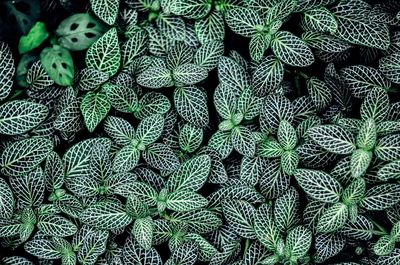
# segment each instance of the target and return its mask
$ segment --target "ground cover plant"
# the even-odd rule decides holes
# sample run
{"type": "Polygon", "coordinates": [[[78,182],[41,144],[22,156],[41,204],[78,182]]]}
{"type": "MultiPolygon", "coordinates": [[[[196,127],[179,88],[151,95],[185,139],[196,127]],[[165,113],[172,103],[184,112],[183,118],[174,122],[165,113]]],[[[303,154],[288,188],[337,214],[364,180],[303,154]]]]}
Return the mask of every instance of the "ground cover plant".
{"type": "Polygon", "coordinates": [[[0,3],[0,263],[8,265],[57,264],[69,265],[80,264],[190,265],[195,264],[228,265],[365,264],[400,265],[400,2],[385,0],[74,0],[6,0],[0,3]]]}

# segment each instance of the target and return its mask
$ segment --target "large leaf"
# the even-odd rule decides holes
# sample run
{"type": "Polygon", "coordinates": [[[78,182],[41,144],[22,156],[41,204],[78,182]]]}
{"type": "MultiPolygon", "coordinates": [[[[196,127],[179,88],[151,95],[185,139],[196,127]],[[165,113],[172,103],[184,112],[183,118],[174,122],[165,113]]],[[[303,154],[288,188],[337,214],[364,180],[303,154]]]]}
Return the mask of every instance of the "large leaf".
{"type": "Polygon", "coordinates": [[[135,221],[133,225],[132,232],[133,235],[141,247],[142,247],[146,250],[147,250],[151,249],[153,233],[153,220],[150,218],[140,218],[135,221]]]}
{"type": "Polygon", "coordinates": [[[338,230],[343,227],[347,220],[349,212],[348,208],[345,204],[341,203],[337,203],[327,209],[322,215],[318,221],[317,227],[317,231],[323,233],[327,233],[334,232],[338,230]]]}
{"type": "Polygon", "coordinates": [[[352,92],[355,97],[363,97],[367,95],[370,91],[376,88],[379,89],[388,90],[391,84],[389,80],[384,77],[381,72],[380,72],[374,68],[366,66],[360,65],[349,66],[341,69],[340,73],[344,81],[349,88],[352,92]]]}
{"type": "Polygon", "coordinates": [[[379,61],[379,70],[383,73],[386,78],[395,83],[398,84],[400,83],[399,73],[400,69],[400,53],[398,52],[397,52],[382,58],[379,61]]]}
{"type": "Polygon", "coordinates": [[[139,124],[137,128],[136,135],[136,139],[138,139],[142,144],[147,145],[148,145],[154,142],[160,137],[163,130],[164,124],[164,118],[160,115],[152,115],[142,120],[139,124]]]}
{"type": "Polygon", "coordinates": [[[251,239],[255,239],[254,218],[255,214],[256,216],[256,211],[254,207],[249,203],[245,201],[237,200],[225,200],[223,203],[223,212],[229,224],[234,230],[237,234],[243,237],[251,239]]]}
{"type": "Polygon", "coordinates": [[[370,19],[368,15],[369,10],[366,7],[366,3],[361,0],[355,0],[357,1],[343,2],[340,3],[332,10],[338,24],[338,28],[335,35],[344,40],[354,44],[375,48],[385,50],[389,47],[390,43],[388,26],[386,25],[370,19]]]}
{"type": "Polygon", "coordinates": [[[393,134],[395,135],[391,135],[385,136],[378,140],[376,144],[375,151],[375,155],[380,159],[386,161],[391,161],[395,160],[400,159],[400,134],[393,134]]]}
{"type": "Polygon", "coordinates": [[[342,191],[342,187],[340,183],[335,179],[328,174],[322,171],[313,170],[307,169],[297,169],[294,174],[295,177],[302,189],[311,197],[317,200],[324,202],[328,202],[333,203],[338,202],[342,191]]]}
{"type": "Polygon", "coordinates": [[[255,95],[263,96],[272,92],[276,90],[283,80],[284,72],[284,66],[280,60],[273,56],[267,56],[260,64],[256,69],[252,77],[253,87],[255,95]]]}
{"type": "Polygon", "coordinates": [[[120,49],[118,43],[118,39],[117,32],[116,28],[111,28],[88,49],[85,60],[87,67],[93,68],[100,71],[107,73],[111,76],[117,73],[120,66],[120,49]]]}
{"type": "Polygon", "coordinates": [[[166,198],[166,207],[169,209],[173,211],[180,212],[185,212],[195,210],[206,206],[208,202],[204,197],[190,190],[186,189],[181,189],[168,194],[166,198]]]}
{"type": "Polygon", "coordinates": [[[28,139],[16,141],[6,147],[2,153],[0,157],[0,169],[2,174],[12,177],[22,175],[27,173],[31,171],[39,165],[47,156],[51,152],[53,148],[53,144],[50,140],[43,138],[28,138],[28,139]]]}
{"type": "Polygon", "coordinates": [[[52,48],[48,47],[42,50],[40,56],[40,60],[43,66],[48,75],[53,79],[56,84],[63,86],[68,86],[72,85],[74,76],[74,66],[72,57],[69,50],[55,44],[52,48]]]}
{"type": "Polygon", "coordinates": [[[92,9],[97,16],[105,22],[110,25],[112,25],[115,23],[118,13],[120,0],[90,0],[90,2],[92,9]]]}
{"type": "Polygon", "coordinates": [[[355,150],[355,138],[352,134],[341,127],[334,125],[322,125],[311,128],[307,131],[312,140],[320,146],[330,152],[338,154],[349,154],[355,150]]]}
{"type": "Polygon", "coordinates": [[[172,75],[171,71],[164,66],[154,66],[156,67],[151,67],[139,75],[137,79],[137,83],[142,86],[151,88],[156,89],[164,87],[169,87],[173,85],[173,82],[172,75]]]}
{"type": "Polygon", "coordinates": [[[66,219],[63,217],[55,215],[53,216],[49,215],[45,215],[47,216],[40,217],[37,224],[39,231],[48,236],[53,236],[64,237],[72,235],[77,231],[77,227],[70,221],[66,219]]]}
{"type": "Polygon", "coordinates": [[[197,83],[205,79],[208,75],[207,70],[202,67],[195,64],[190,63],[186,63],[186,64],[181,65],[174,69],[172,73],[174,80],[179,84],[188,85],[192,85],[197,83]]]}
{"type": "Polygon", "coordinates": [[[207,155],[201,155],[191,159],[180,165],[177,171],[172,174],[168,180],[166,184],[166,188],[171,191],[182,190],[198,191],[205,183],[210,172],[211,164],[211,158],[207,155]]]}
{"type": "Polygon", "coordinates": [[[179,166],[179,161],[178,159],[171,149],[167,146],[163,144],[159,143],[156,143],[149,145],[143,153],[143,157],[148,164],[156,169],[165,170],[171,171],[175,169],[179,166]]]}
{"type": "Polygon", "coordinates": [[[287,31],[278,31],[275,35],[271,42],[271,46],[272,50],[277,57],[284,63],[292,66],[303,67],[311,65],[314,61],[314,57],[312,52],[305,42],[298,37],[287,31]]]}
{"type": "Polygon", "coordinates": [[[123,228],[132,222],[132,220],[126,212],[122,204],[116,201],[106,200],[93,205],[89,207],[83,211],[80,217],[82,222],[89,225],[99,229],[106,229],[106,230],[123,228]]]}
{"type": "Polygon", "coordinates": [[[361,206],[369,210],[383,210],[389,208],[394,205],[400,201],[400,186],[397,184],[382,184],[368,189],[364,197],[361,202],[361,206]]]}
{"type": "Polygon", "coordinates": [[[209,122],[209,115],[207,103],[207,95],[203,89],[193,86],[185,86],[176,88],[174,92],[174,101],[176,110],[181,117],[187,121],[198,127],[205,127],[209,122]]]}
{"type": "Polygon", "coordinates": [[[45,106],[40,104],[25,100],[13,100],[15,101],[10,101],[0,106],[0,134],[11,135],[15,135],[24,133],[34,128],[40,124],[44,121],[48,114],[48,108],[45,106]]]}
{"type": "Polygon", "coordinates": [[[93,132],[100,122],[105,118],[111,107],[111,105],[108,100],[106,94],[102,92],[95,92],[89,91],[82,100],[80,107],[84,118],[85,124],[89,132],[93,132]]]}
{"type": "Polygon", "coordinates": [[[300,258],[306,255],[308,251],[311,246],[312,240],[312,235],[311,231],[306,228],[302,226],[297,226],[297,227],[290,231],[286,239],[286,247],[288,252],[290,253],[291,259],[296,258],[300,258]]]}
{"type": "Polygon", "coordinates": [[[260,15],[254,9],[246,8],[235,8],[228,11],[225,18],[228,25],[234,32],[238,34],[246,37],[250,37],[256,34],[259,30],[263,28],[263,22],[260,15]]]}

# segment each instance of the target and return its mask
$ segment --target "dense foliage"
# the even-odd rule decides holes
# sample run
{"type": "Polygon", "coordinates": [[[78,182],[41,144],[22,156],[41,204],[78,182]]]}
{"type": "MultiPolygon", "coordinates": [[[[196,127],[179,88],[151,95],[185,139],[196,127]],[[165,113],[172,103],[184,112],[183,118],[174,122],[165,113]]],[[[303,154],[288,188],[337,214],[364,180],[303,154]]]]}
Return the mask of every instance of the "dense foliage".
{"type": "Polygon", "coordinates": [[[7,265],[56,264],[82,264],[188,265],[195,264],[228,265],[363,264],[400,265],[400,73],[400,1],[336,0],[30,0],[0,1],[0,261],[7,265]]]}

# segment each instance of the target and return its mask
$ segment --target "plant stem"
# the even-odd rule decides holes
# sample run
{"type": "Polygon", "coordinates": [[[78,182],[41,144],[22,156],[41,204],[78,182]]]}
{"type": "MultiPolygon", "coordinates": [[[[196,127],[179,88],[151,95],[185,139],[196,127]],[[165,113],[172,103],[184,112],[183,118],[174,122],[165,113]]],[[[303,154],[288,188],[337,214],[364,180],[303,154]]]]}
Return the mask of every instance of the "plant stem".
{"type": "Polygon", "coordinates": [[[250,240],[248,239],[246,239],[245,244],[243,255],[244,257],[246,254],[250,244],[250,240]]]}

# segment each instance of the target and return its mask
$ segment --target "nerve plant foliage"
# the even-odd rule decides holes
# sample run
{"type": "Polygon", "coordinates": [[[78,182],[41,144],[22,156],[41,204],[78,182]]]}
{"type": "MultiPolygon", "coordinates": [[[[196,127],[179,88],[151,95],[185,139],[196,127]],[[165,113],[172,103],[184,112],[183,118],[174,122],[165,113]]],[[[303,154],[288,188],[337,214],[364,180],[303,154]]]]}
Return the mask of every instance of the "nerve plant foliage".
{"type": "Polygon", "coordinates": [[[0,41],[0,258],[2,264],[101,264],[182,265],[201,264],[224,265],[367,264],[400,265],[400,104],[398,90],[400,83],[400,5],[399,1],[335,0],[124,0],[57,1],[17,0],[0,2],[0,9],[7,12],[0,20],[4,28],[13,27],[16,35],[19,31],[17,47],[0,41]],[[48,16],[57,17],[55,26],[45,22],[48,16]]]}

